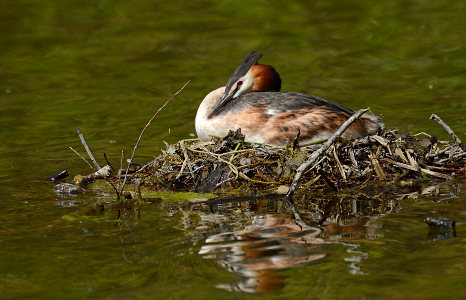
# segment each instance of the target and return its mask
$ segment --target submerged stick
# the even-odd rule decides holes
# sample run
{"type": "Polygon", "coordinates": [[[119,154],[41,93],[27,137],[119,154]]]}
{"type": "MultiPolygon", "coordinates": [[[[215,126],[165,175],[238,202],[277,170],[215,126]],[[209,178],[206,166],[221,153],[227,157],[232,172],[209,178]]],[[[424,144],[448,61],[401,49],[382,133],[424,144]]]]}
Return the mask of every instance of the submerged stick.
{"type": "Polygon", "coordinates": [[[312,153],[311,157],[298,168],[296,174],[290,187],[287,194],[286,193],[285,199],[289,199],[293,194],[303,174],[319,157],[321,155],[334,143],[337,138],[341,136],[350,125],[361,116],[369,110],[369,108],[359,110],[350,117],[319,149],[312,153]]]}
{"type": "Polygon", "coordinates": [[[125,186],[127,179],[129,168],[133,160],[136,150],[143,135],[148,126],[149,126],[161,110],[176,96],[185,88],[190,81],[189,79],[180,90],[179,90],[168,99],[157,111],[148,122],[145,126],[141,132],[139,137],[135,145],[129,162],[128,163],[128,167],[127,167],[124,179],[120,189],[120,193],[118,194],[121,194],[125,186]]]}
{"type": "Polygon", "coordinates": [[[97,170],[99,170],[101,169],[91,152],[84,138],[84,137],[79,128],[76,129],[81,141],[89,156],[97,170]]]}
{"type": "Polygon", "coordinates": [[[435,114],[432,114],[429,119],[434,120],[446,130],[448,134],[450,134],[456,143],[460,145],[460,146],[464,151],[465,147],[459,138],[453,131],[440,117],[435,114]]]}

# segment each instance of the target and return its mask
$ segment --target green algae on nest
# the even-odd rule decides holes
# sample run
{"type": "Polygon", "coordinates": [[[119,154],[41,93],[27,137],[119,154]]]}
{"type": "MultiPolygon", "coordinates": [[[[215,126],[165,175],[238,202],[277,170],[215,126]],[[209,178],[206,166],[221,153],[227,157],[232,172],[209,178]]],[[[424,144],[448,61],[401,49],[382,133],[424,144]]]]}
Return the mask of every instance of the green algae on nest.
{"type": "Polygon", "coordinates": [[[200,201],[204,201],[217,196],[213,194],[204,193],[184,192],[160,191],[156,191],[142,190],[140,194],[143,199],[160,199],[165,202],[184,202],[188,201],[193,202],[200,201]]]}

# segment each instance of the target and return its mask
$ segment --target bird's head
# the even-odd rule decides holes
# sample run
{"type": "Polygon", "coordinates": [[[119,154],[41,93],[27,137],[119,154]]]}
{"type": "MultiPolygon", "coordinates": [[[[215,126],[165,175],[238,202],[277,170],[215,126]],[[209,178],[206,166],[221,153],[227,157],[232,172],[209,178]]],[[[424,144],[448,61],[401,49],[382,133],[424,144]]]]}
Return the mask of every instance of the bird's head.
{"type": "Polygon", "coordinates": [[[271,66],[259,64],[256,62],[263,56],[262,52],[251,51],[230,77],[225,88],[225,92],[220,99],[218,104],[209,116],[210,117],[217,113],[228,103],[232,100],[244,94],[252,92],[280,91],[281,87],[281,78],[274,68],[271,66]]]}

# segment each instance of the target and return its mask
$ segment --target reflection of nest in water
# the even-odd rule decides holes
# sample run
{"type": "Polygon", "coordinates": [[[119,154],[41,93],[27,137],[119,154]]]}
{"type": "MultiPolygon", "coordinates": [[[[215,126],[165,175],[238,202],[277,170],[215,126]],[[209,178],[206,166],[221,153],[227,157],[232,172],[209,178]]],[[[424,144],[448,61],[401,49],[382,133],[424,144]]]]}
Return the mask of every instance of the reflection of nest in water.
{"type": "MultiPolygon", "coordinates": [[[[448,142],[438,141],[435,137],[421,138],[400,134],[396,129],[382,131],[377,135],[351,140],[341,139],[334,143],[326,153],[308,170],[304,174],[301,180],[303,188],[324,191],[356,190],[372,194],[395,194],[406,191],[405,187],[413,186],[431,177],[430,181],[463,178],[465,174],[464,161],[466,157],[461,145],[452,144],[448,142]]],[[[296,146],[280,147],[246,143],[242,134],[238,131],[231,132],[227,137],[210,142],[200,142],[196,139],[181,141],[173,145],[167,145],[167,149],[153,161],[138,170],[131,179],[137,179],[141,184],[159,189],[191,190],[199,192],[226,191],[240,191],[244,194],[271,193],[284,193],[296,174],[297,168],[310,157],[314,148],[296,146]]]]}

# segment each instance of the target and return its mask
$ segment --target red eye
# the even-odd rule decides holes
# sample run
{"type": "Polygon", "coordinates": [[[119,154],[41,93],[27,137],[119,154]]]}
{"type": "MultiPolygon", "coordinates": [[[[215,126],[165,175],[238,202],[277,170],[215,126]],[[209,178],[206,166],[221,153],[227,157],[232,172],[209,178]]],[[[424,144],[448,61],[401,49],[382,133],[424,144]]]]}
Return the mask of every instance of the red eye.
{"type": "Polygon", "coordinates": [[[238,88],[239,87],[243,84],[243,81],[238,81],[237,84],[238,88]]]}

